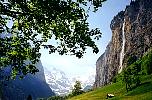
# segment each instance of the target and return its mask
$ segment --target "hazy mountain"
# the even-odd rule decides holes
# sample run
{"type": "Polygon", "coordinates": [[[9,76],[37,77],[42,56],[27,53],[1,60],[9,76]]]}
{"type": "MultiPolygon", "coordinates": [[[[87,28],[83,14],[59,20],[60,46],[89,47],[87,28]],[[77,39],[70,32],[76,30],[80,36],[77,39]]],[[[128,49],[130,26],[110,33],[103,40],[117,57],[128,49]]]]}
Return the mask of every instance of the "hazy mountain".
{"type": "Polygon", "coordinates": [[[93,73],[91,76],[91,73],[83,83],[82,83],[84,87],[89,86],[93,86],[95,79],[95,75],[93,73]]]}
{"type": "Polygon", "coordinates": [[[81,81],[82,87],[83,88],[85,88],[87,86],[89,90],[93,85],[94,81],[95,77],[94,79],[95,75],[93,74],[88,75],[90,76],[85,76],[85,78],[78,76],[73,76],[69,77],[61,70],[57,69],[53,67],[52,68],[48,70],[49,69],[45,68],[45,77],[46,81],[49,85],[50,87],[53,91],[54,92],[58,95],[62,95],[67,94],[71,91],[73,86],[74,86],[76,80],[77,80],[81,81]],[[89,86],[91,87],[88,87],[89,86]]]}
{"type": "Polygon", "coordinates": [[[45,76],[46,82],[47,82],[49,86],[53,91],[54,92],[58,95],[62,95],[66,94],[70,92],[71,88],[72,87],[71,82],[64,72],[58,69],[54,68],[53,68],[50,70],[49,70],[45,68],[45,76]]]}
{"type": "Polygon", "coordinates": [[[74,85],[76,80],[80,81],[83,89],[84,88],[87,86],[93,86],[95,78],[95,77],[94,73],[91,73],[87,76],[80,76],[82,77],[79,76],[73,77],[70,79],[73,87],[73,85],[74,85]]]}
{"type": "Polygon", "coordinates": [[[93,85],[86,85],[88,86],[84,87],[83,91],[87,91],[92,89],[93,85]]]}

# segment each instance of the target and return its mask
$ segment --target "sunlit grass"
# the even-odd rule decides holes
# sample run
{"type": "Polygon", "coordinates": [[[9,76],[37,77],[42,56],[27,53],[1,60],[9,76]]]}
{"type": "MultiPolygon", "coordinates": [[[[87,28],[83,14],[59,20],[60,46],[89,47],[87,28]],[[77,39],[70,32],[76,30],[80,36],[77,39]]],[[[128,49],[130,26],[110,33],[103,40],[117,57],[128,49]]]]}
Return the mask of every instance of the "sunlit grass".
{"type": "Polygon", "coordinates": [[[125,85],[121,82],[119,82],[109,85],[99,88],[90,92],[85,93],[81,95],[77,96],[74,97],[69,99],[70,100],[107,100],[106,98],[107,93],[111,93],[115,95],[115,97],[113,98],[109,98],[108,100],[152,100],[152,75],[148,75],[150,76],[145,76],[142,78],[142,82],[141,86],[138,87],[132,90],[133,91],[126,92],[125,85]]]}

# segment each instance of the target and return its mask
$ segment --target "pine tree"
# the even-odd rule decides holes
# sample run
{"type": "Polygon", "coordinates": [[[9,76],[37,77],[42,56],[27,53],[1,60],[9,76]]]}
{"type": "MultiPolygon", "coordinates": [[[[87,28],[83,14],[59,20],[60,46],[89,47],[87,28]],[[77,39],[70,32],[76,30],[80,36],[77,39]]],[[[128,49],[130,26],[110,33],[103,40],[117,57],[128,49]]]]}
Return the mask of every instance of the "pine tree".
{"type": "Polygon", "coordinates": [[[28,95],[27,100],[32,100],[32,96],[30,95],[28,95]]]}
{"type": "Polygon", "coordinates": [[[81,86],[81,82],[80,81],[76,81],[74,87],[72,91],[73,96],[75,96],[83,93],[82,87],[81,86]]]}

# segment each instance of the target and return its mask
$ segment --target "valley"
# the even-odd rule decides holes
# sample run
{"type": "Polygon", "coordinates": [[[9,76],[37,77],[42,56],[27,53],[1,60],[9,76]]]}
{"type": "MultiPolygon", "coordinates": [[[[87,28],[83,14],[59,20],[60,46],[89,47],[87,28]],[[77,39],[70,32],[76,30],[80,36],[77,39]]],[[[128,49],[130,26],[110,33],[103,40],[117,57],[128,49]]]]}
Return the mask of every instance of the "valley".
{"type": "MultiPolygon", "coordinates": [[[[0,100],[108,100],[152,100],[152,4],[151,0],[130,0],[128,6],[125,0],[120,2],[125,3],[125,7],[122,11],[122,6],[119,8],[120,4],[117,6],[118,1],[115,2],[108,0],[97,2],[91,0],[86,1],[95,7],[89,9],[98,10],[98,7],[102,6],[102,2],[107,2],[112,5],[113,3],[113,9],[121,8],[120,12],[111,12],[108,9],[107,14],[114,15],[110,13],[116,13],[111,20],[108,15],[106,17],[110,19],[110,25],[103,19],[99,17],[97,23],[107,27],[99,20],[102,20],[109,25],[112,35],[110,41],[108,42],[110,32],[103,30],[105,34],[101,34],[97,29],[90,31],[90,27],[87,21],[90,21],[89,16],[93,17],[92,13],[85,12],[87,5],[83,0],[66,1],[62,0],[53,1],[43,0],[41,1],[25,0],[27,3],[20,4],[19,2],[10,0],[13,5],[17,3],[17,6],[13,6],[21,9],[22,5],[27,6],[26,10],[22,9],[16,16],[10,14],[14,13],[13,10],[9,9],[9,3],[4,1],[0,1],[0,4],[4,6],[3,10],[11,11],[9,13],[3,12],[2,17],[0,14],[0,20],[3,24],[0,23],[0,100]],[[54,9],[53,14],[47,13],[49,9],[54,9]],[[94,53],[100,53],[100,55],[95,55],[90,52],[90,47],[94,53]],[[65,9],[57,10],[56,6],[57,6],[65,9]],[[14,18],[19,18],[23,18],[13,22],[14,18]],[[33,23],[39,25],[39,27],[35,25],[30,26],[33,23]],[[4,18],[10,15],[10,19],[4,18]],[[71,55],[75,55],[77,58],[71,57],[71,55]],[[101,37],[103,45],[99,39],[101,37]],[[52,56],[48,56],[48,51],[52,56]],[[107,44],[106,47],[100,46],[107,44]],[[7,28],[10,25],[12,29],[7,28]],[[16,17],[21,14],[23,16],[16,17]],[[48,41],[51,37],[52,41],[48,41]],[[113,96],[108,96],[109,93],[113,96]],[[82,5],[85,6],[83,10],[82,5]],[[34,34],[42,32],[41,34],[34,34]],[[97,40],[92,41],[93,38],[97,40]],[[48,5],[48,8],[44,7],[48,5]],[[6,22],[2,21],[6,19],[6,22]],[[99,48],[96,46],[96,42],[99,48]],[[8,23],[4,26],[2,25],[8,23]]],[[[91,27],[97,27],[93,19],[91,19],[91,27]]],[[[102,9],[95,13],[102,12],[102,9]]],[[[103,3],[103,9],[106,8],[103,3]]]]}

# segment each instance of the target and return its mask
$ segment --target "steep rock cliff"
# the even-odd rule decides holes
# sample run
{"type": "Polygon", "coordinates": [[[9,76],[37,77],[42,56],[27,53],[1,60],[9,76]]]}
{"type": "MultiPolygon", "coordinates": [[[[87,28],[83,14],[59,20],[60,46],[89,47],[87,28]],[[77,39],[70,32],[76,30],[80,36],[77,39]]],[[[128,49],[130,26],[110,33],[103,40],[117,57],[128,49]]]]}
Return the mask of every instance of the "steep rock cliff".
{"type": "MultiPolygon", "coordinates": [[[[51,90],[49,86],[46,82],[45,78],[44,71],[41,61],[39,61],[36,65],[36,66],[39,70],[39,72],[34,75],[30,74],[26,75],[23,79],[16,78],[15,80],[8,80],[10,81],[4,80],[3,84],[1,84],[2,88],[1,87],[2,91],[2,100],[26,100],[29,94],[30,95],[32,96],[32,100],[35,100],[39,98],[45,98],[56,94],[51,90]]],[[[3,70],[5,71],[2,73],[6,74],[4,76],[8,74],[10,71],[10,67],[7,67],[7,68],[3,70]]]]}
{"type": "Polygon", "coordinates": [[[125,11],[122,11],[117,14],[113,19],[110,26],[112,31],[112,38],[106,49],[106,50],[99,58],[96,63],[96,74],[94,86],[95,88],[101,86],[103,86],[111,82],[113,77],[117,74],[121,72],[126,66],[128,58],[129,57],[134,57],[137,59],[141,57],[151,46],[152,48],[152,4],[151,0],[134,0],[136,1],[132,1],[129,6],[126,7],[125,11]]]}

